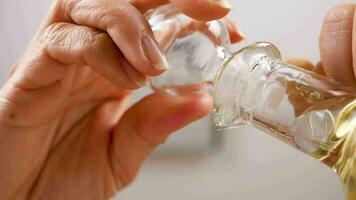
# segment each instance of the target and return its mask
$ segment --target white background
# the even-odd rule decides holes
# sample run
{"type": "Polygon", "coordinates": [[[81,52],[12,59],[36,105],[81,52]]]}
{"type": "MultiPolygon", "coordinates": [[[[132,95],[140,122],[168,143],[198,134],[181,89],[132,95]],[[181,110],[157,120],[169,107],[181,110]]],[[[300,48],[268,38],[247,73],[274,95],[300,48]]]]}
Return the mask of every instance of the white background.
{"type": "MultiPolygon", "coordinates": [[[[257,200],[261,199],[270,200],[332,200],[343,199],[342,189],[336,176],[328,169],[317,162],[290,148],[286,145],[252,128],[243,128],[224,133],[222,148],[217,152],[204,156],[185,156],[175,157],[173,153],[170,157],[155,159],[151,158],[145,164],[135,183],[118,195],[117,199],[128,200],[148,199],[191,200],[233,200],[237,199],[250,200],[257,200]]],[[[330,0],[233,0],[234,10],[230,16],[243,29],[247,36],[247,41],[235,47],[262,40],[271,42],[279,46],[285,57],[305,57],[315,62],[319,59],[318,46],[318,37],[323,17],[332,6],[342,2],[356,2],[354,1],[330,0]]],[[[0,80],[3,81],[8,69],[21,53],[35,31],[50,4],[50,0],[0,0],[0,80]]],[[[207,120],[204,120],[179,133],[187,136],[183,139],[189,141],[207,140],[204,136],[200,139],[200,135],[209,133],[207,120]]],[[[159,151],[180,151],[177,145],[185,143],[178,142],[173,149],[169,147],[174,139],[159,151]]],[[[196,148],[205,148],[198,145],[196,148]]]]}

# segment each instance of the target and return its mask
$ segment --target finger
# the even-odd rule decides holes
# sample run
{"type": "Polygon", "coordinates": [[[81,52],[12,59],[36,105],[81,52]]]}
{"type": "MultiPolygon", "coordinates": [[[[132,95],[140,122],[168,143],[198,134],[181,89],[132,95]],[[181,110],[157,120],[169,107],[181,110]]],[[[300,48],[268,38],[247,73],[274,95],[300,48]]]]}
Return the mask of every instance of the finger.
{"type": "Polygon", "coordinates": [[[168,94],[174,95],[178,95],[182,96],[185,95],[189,95],[195,92],[209,92],[211,89],[212,83],[206,82],[202,83],[197,83],[188,85],[180,86],[169,86],[166,88],[164,87],[158,90],[157,92],[161,92],[161,90],[167,91],[165,92],[168,94]]]}
{"type": "Polygon", "coordinates": [[[132,181],[144,159],[155,147],[163,142],[171,133],[196,120],[206,115],[210,111],[212,104],[210,96],[204,93],[195,93],[183,96],[176,96],[157,93],[145,98],[128,110],[118,124],[114,132],[112,145],[112,156],[113,168],[116,173],[116,177],[122,181],[126,185],[132,181]]]}
{"type": "Polygon", "coordinates": [[[355,85],[356,83],[355,74],[353,68],[352,49],[352,45],[353,23],[355,12],[355,4],[345,4],[334,7],[328,14],[325,19],[321,33],[320,40],[321,58],[324,69],[327,76],[331,78],[341,82],[347,85],[355,85]]]}
{"type": "Polygon", "coordinates": [[[160,45],[161,49],[165,52],[167,51],[178,38],[183,38],[193,33],[191,32],[200,32],[210,39],[210,41],[217,45],[221,45],[222,42],[220,38],[216,33],[212,31],[207,23],[199,21],[193,20],[194,21],[190,21],[178,23],[173,24],[173,23],[168,24],[164,29],[155,30],[154,33],[156,38],[160,45]]]}
{"type": "Polygon", "coordinates": [[[118,1],[116,0],[101,1],[97,0],[93,0],[89,1],[63,1],[64,3],[60,7],[58,13],[63,14],[53,20],[61,21],[66,20],[83,26],[87,26],[107,32],[128,61],[140,72],[146,75],[157,75],[159,74],[168,67],[167,61],[159,48],[147,21],[141,13],[131,4],[123,0],[118,1]]]}
{"type": "MultiPolygon", "coordinates": [[[[199,31],[203,33],[208,37],[216,44],[221,44],[221,41],[218,35],[212,31],[210,27],[204,22],[197,21],[193,21],[185,25],[182,25],[181,30],[182,28],[181,32],[184,34],[189,34],[191,30],[194,30],[199,31]]],[[[233,22],[227,19],[222,19],[223,22],[226,26],[228,30],[231,43],[236,43],[242,41],[245,37],[241,30],[237,29],[237,28],[233,23],[233,22]]]]}
{"type": "Polygon", "coordinates": [[[154,33],[155,37],[159,44],[161,49],[163,52],[167,52],[178,37],[179,34],[182,30],[180,26],[174,23],[170,23],[166,25],[165,28],[158,29],[154,31],[154,33]]]}
{"type": "MultiPolygon", "coordinates": [[[[227,15],[231,9],[231,5],[228,0],[170,0],[170,2],[174,4],[177,8],[185,14],[197,20],[206,21],[217,19],[221,18],[227,15]],[[199,12],[196,11],[199,10],[199,12]]],[[[143,13],[144,13],[150,9],[156,8],[161,5],[169,3],[169,0],[130,0],[130,4],[131,3],[143,13]]]]}
{"type": "MultiPolygon", "coordinates": [[[[182,38],[189,35],[193,32],[201,32],[207,37],[216,45],[220,46],[225,44],[225,38],[221,38],[219,34],[216,33],[216,31],[212,30],[210,25],[205,22],[195,20],[191,20],[193,21],[189,21],[177,23],[169,23],[163,30],[162,28],[154,31],[155,36],[160,45],[161,48],[165,53],[178,38],[182,38]]],[[[230,37],[233,43],[238,42],[244,39],[242,32],[237,30],[236,26],[230,22],[225,20],[222,22],[231,24],[227,25],[230,37]]]]}
{"type": "MultiPolygon", "coordinates": [[[[96,110],[91,124],[91,128],[92,132],[97,133],[110,133],[113,127],[117,124],[119,120],[123,115],[124,113],[128,108],[130,104],[130,96],[123,96],[125,97],[112,99],[106,102],[102,103],[96,110]]],[[[96,134],[98,138],[95,138],[96,142],[98,140],[103,136],[100,134],[96,134]]]]}
{"type": "MultiPolygon", "coordinates": [[[[106,34],[87,27],[79,26],[67,23],[52,24],[43,35],[44,48],[49,56],[62,63],[69,65],[90,65],[94,71],[105,77],[117,85],[127,89],[135,89],[141,86],[147,85],[147,80],[146,76],[137,71],[123,56],[110,37],[106,34]]],[[[38,75],[34,74],[35,78],[38,75]]],[[[39,81],[42,79],[38,77],[39,81]]]]}
{"type": "Polygon", "coordinates": [[[326,76],[323,66],[321,62],[318,62],[317,65],[316,64],[313,70],[315,72],[320,75],[325,76],[326,76]]]}
{"type": "Polygon", "coordinates": [[[184,14],[198,20],[203,21],[208,21],[221,18],[226,16],[230,11],[232,7],[229,1],[227,0],[170,0],[173,4],[177,6],[184,14]]]}
{"type": "Polygon", "coordinates": [[[314,65],[309,61],[305,59],[296,58],[293,58],[285,60],[286,63],[302,68],[310,71],[313,71],[314,67],[314,65]]]}
{"type": "Polygon", "coordinates": [[[293,58],[285,60],[286,63],[302,68],[307,70],[312,71],[320,75],[325,76],[326,76],[321,62],[318,62],[317,65],[314,65],[309,61],[305,59],[296,58],[293,58]]]}
{"type": "MultiPolygon", "coordinates": [[[[162,5],[169,3],[169,1],[167,0],[130,0],[130,4],[131,3],[143,13],[144,13],[151,9],[156,8],[162,5]]],[[[236,43],[239,42],[245,38],[245,37],[242,31],[236,27],[232,21],[228,19],[223,20],[228,29],[230,35],[230,39],[232,43],[236,43]]],[[[183,13],[186,9],[191,9],[191,6],[187,7],[187,4],[183,4],[182,5],[180,1],[179,2],[178,6],[182,6],[181,9],[183,13]]],[[[197,4],[196,0],[191,2],[189,2],[189,5],[193,5],[197,4]]],[[[211,4],[210,2],[206,0],[207,1],[203,1],[204,5],[211,4]]],[[[221,9],[219,6],[219,1],[217,1],[218,5],[215,9],[219,10],[221,9]]],[[[190,16],[196,19],[200,19],[199,17],[197,18],[193,15],[190,16]]],[[[211,14],[215,12],[210,12],[207,14],[211,14]]],[[[222,17],[217,17],[216,19],[223,17],[221,16],[222,17]]],[[[207,20],[208,19],[203,19],[203,21],[207,20]]],[[[221,0],[221,2],[220,3],[224,5],[221,0]]],[[[199,14],[203,14],[200,11],[199,14]]]]}
{"type": "Polygon", "coordinates": [[[226,25],[228,29],[229,34],[231,42],[232,44],[237,43],[245,39],[245,36],[242,30],[237,27],[232,21],[227,18],[226,17],[223,21],[226,25]]]}
{"type": "Polygon", "coordinates": [[[129,0],[129,2],[137,8],[140,12],[145,13],[151,9],[158,8],[158,7],[169,3],[169,0],[129,0]]]}
{"type": "Polygon", "coordinates": [[[222,43],[222,41],[219,36],[215,32],[211,30],[211,27],[207,23],[199,21],[194,20],[187,23],[184,23],[180,24],[179,31],[177,35],[178,37],[182,38],[192,33],[192,31],[200,32],[210,39],[210,41],[217,45],[221,45],[222,43]]]}
{"type": "MultiPolygon", "coordinates": [[[[289,101],[293,104],[296,115],[299,116],[307,109],[310,107],[310,103],[306,102],[304,97],[300,95],[300,91],[297,88],[298,83],[294,82],[295,81],[291,81],[287,83],[287,87],[288,97],[289,101]]],[[[310,71],[314,70],[314,65],[309,61],[305,59],[296,58],[293,58],[285,60],[285,63],[290,64],[297,67],[310,71]]]]}

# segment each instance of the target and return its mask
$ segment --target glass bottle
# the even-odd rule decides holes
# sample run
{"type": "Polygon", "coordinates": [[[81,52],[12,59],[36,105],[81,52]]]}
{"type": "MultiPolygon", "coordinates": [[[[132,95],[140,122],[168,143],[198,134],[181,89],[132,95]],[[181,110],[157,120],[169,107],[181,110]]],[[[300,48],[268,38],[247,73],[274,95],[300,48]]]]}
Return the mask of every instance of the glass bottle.
{"type": "Polygon", "coordinates": [[[257,43],[242,49],[235,53],[230,53],[228,34],[224,24],[218,21],[206,22],[197,22],[181,14],[170,5],[151,12],[148,18],[159,41],[163,44],[163,48],[167,54],[168,61],[172,66],[162,76],[151,79],[152,89],[175,94],[181,88],[204,84],[208,88],[214,100],[214,106],[212,114],[212,124],[214,128],[219,129],[230,128],[247,124],[262,130],[267,133],[272,135],[327,165],[337,173],[341,179],[348,199],[356,199],[356,112],[355,89],[343,85],[312,72],[282,62],[280,51],[274,45],[264,42],[257,43]]]}
{"type": "Polygon", "coordinates": [[[200,89],[203,84],[207,88],[211,87],[215,76],[223,63],[229,56],[230,41],[227,29],[221,21],[200,22],[192,19],[184,15],[172,5],[166,5],[155,10],[149,11],[146,15],[161,49],[165,52],[170,67],[160,76],[151,79],[151,86],[153,90],[174,93],[178,91],[184,86],[190,85],[192,88],[199,85],[200,89]]]}

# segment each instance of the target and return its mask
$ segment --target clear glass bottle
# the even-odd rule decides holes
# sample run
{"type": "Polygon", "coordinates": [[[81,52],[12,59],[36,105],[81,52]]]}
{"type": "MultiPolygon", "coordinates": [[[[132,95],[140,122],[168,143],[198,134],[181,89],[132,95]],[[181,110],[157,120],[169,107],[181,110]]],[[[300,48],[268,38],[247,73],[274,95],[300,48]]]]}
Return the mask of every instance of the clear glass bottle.
{"type": "Polygon", "coordinates": [[[207,89],[212,86],[213,81],[220,67],[229,56],[230,39],[227,29],[221,21],[202,22],[194,20],[184,15],[180,12],[172,5],[167,5],[151,11],[146,14],[156,38],[165,53],[171,67],[162,75],[151,79],[151,85],[154,90],[174,93],[184,86],[190,85],[194,87],[196,85],[205,85],[207,89]]]}
{"type": "Polygon", "coordinates": [[[150,13],[148,17],[152,27],[167,53],[168,61],[172,66],[161,77],[151,79],[152,85],[154,90],[172,93],[186,86],[203,84],[211,88],[211,94],[214,99],[214,107],[212,115],[212,121],[213,127],[219,129],[230,128],[247,124],[260,129],[267,133],[272,135],[322,162],[331,168],[340,176],[348,199],[356,199],[356,112],[355,89],[346,87],[339,83],[319,75],[282,62],[281,55],[278,49],[270,43],[262,42],[251,45],[235,53],[229,53],[229,43],[228,34],[223,23],[218,21],[208,22],[197,22],[181,14],[171,6],[165,6],[150,13]],[[178,30],[183,27],[183,31],[178,30]]]}

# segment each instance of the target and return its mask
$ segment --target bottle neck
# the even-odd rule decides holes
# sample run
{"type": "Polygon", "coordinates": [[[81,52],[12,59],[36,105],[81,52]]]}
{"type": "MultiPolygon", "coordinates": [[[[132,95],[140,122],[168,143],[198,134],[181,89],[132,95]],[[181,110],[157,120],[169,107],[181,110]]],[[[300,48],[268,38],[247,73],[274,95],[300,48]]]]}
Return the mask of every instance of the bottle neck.
{"type": "Polygon", "coordinates": [[[356,199],[356,191],[354,181],[356,177],[356,158],[355,154],[356,144],[356,109],[355,90],[316,74],[281,62],[273,51],[273,46],[257,45],[247,48],[235,54],[226,62],[216,78],[214,85],[214,100],[213,123],[216,128],[228,128],[246,124],[249,124],[262,130],[266,133],[270,134],[324,163],[335,171],[341,179],[348,199],[356,199]]]}
{"type": "Polygon", "coordinates": [[[345,106],[354,100],[354,95],[346,88],[339,84],[329,80],[316,74],[284,63],[267,53],[259,52],[252,48],[252,53],[245,50],[234,55],[225,63],[215,81],[214,95],[213,125],[217,128],[229,128],[246,124],[250,124],[280,139],[310,155],[317,151],[334,131],[336,119],[338,115],[345,106]]]}
{"type": "Polygon", "coordinates": [[[278,68],[283,67],[279,60],[264,54],[257,54],[247,62],[241,56],[239,52],[234,54],[227,60],[218,74],[215,81],[213,97],[214,99],[213,124],[215,128],[228,128],[252,123],[255,110],[258,103],[258,97],[261,93],[266,85],[266,81],[269,75],[278,68]]]}

